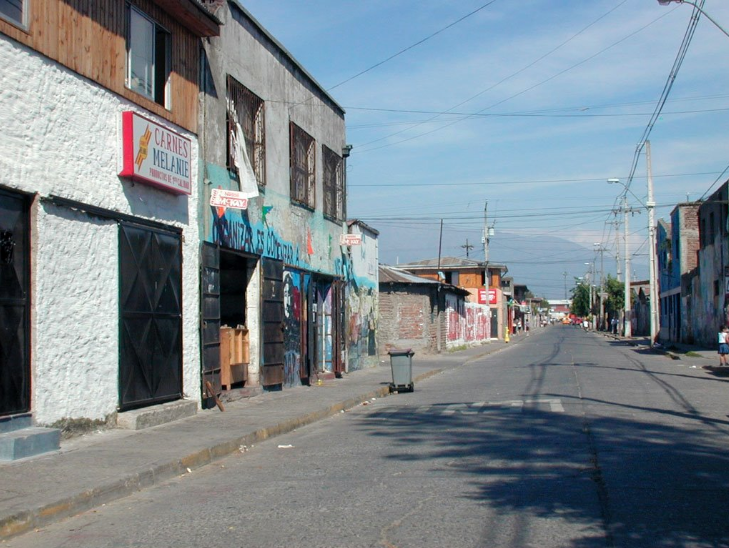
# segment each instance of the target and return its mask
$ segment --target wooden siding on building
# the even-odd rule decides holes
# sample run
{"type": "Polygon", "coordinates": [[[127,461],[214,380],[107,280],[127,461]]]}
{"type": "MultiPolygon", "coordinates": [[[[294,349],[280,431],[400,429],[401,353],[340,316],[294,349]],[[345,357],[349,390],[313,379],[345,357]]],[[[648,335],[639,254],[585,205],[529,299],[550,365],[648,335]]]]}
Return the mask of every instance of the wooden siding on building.
{"type": "Polygon", "coordinates": [[[24,30],[0,19],[0,31],[15,40],[150,111],[192,132],[197,133],[199,40],[151,0],[132,0],[131,4],[135,5],[171,33],[170,105],[168,109],[129,89],[125,86],[126,64],[126,0],[44,0],[29,2],[28,30],[24,30]]]}

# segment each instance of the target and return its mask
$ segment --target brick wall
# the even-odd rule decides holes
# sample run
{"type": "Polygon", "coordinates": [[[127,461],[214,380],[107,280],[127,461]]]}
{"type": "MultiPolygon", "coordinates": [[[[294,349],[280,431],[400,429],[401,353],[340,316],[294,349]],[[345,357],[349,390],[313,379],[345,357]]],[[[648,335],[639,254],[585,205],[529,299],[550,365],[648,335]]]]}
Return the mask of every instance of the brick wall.
{"type": "MultiPolygon", "coordinates": [[[[378,348],[381,354],[385,354],[393,348],[411,348],[416,351],[431,353],[437,351],[437,316],[434,299],[434,290],[429,287],[407,286],[397,286],[389,284],[381,284],[379,298],[378,348]]],[[[443,348],[445,346],[445,334],[441,332],[443,348]]]]}

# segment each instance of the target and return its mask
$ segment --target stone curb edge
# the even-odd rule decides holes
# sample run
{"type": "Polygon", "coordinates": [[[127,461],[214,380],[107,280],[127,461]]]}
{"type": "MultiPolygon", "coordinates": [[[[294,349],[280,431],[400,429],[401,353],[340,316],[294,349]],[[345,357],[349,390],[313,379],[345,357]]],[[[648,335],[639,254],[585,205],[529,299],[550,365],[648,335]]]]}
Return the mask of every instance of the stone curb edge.
{"type": "MultiPolygon", "coordinates": [[[[144,489],[210,464],[234,453],[244,446],[248,447],[269,438],[279,436],[352,408],[372,398],[382,398],[390,395],[389,385],[331,405],[325,408],[263,428],[249,434],[200,450],[174,461],[154,466],[150,469],[130,474],[118,480],[67,497],[39,508],[20,511],[10,516],[0,517],[0,541],[3,541],[122,498],[144,489]]],[[[443,372],[443,369],[433,369],[415,376],[412,382],[416,383],[443,372]]]]}

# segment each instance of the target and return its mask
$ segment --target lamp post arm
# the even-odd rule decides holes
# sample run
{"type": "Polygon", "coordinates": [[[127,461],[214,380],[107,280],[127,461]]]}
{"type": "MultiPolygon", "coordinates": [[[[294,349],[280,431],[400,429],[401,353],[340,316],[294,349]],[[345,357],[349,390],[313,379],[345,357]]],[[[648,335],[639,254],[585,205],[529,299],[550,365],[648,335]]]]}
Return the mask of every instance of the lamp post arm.
{"type": "Polygon", "coordinates": [[[667,5],[673,2],[681,4],[685,3],[691,5],[707,18],[711,22],[729,38],[729,33],[715,20],[705,11],[694,2],[690,0],[659,0],[659,3],[663,5],[667,5]]]}

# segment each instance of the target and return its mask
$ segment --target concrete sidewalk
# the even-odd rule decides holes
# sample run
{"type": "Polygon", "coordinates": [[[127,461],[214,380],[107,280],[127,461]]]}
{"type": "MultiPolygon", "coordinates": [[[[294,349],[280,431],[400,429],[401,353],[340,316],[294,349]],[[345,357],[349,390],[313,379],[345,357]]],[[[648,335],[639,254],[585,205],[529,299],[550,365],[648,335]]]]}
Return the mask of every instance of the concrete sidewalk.
{"type": "MultiPolygon", "coordinates": [[[[14,462],[0,463],[0,540],[21,534],[87,510],[211,463],[235,452],[244,452],[255,443],[293,430],[356,406],[367,400],[388,396],[392,376],[388,360],[376,367],[347,374],[341,379],[326,380],[322,385],[289,389],[225,403],[225,413],[215,409],[203,411],[192,417],[138,431],[113,429],[86,435],[62,442],[60,451],[14,462]]],[[[448,352],[434,356],[415,355],[413,359],[413,379],[416,384],[424,379],[498,351],[519,342],[514,340],[509,344],[498,341],[456,352],[448,352]]]]}
{"type": "MultiPolygon", "coordinates": [[[[670,342],[662,342],[652,348],[654,352],[666,355],[671,358],[677,360],[692,360],[703,366],[718,366],[719,363],[717,349],[707,349],[699,346],[670,342]]],[[[607,332],[595,331],[601,334],[616,341],[633,346],[642,347],[646,349],[650,348],[650,337],[632,337],[628,338],[607,332]]]]}

